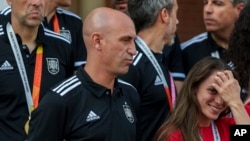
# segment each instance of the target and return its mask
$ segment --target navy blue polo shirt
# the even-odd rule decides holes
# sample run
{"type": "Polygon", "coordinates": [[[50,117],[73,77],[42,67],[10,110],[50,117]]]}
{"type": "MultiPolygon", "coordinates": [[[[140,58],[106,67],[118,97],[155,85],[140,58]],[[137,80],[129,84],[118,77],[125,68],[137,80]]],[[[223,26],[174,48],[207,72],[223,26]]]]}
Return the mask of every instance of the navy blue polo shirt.
{"type": "Polygon", "coordinates": [[[181,48],[179,39],[177,35],[176,35],[174,39],[174,44],[170,45],[165,45],[163,51],[164,58],[165,62],[167,65],[169,69],[174,80],[183,81],[185,78],[186,77],[184,72],[182,56],[181,48]]]}
{"type": "MultiPolygon", "coordinates": [[[[164,88],[163,83],[158,75],[158,74],[151,62],[137,44],[136,42],[137,55],[134,58],[133,63],[130,67],[128,73],[119,77],[121,79],[132,84],[137,90],[140,96],[141,102],[141,106],[140,125],[142,133],[142,141],[152,141],[155,134],[158,129],[162,124],[166,118],[166,117],[169,112],[169,106],[167,97],[164,88]]],[[[170,80],[169,72],[167,64],[165,64],[163,53],[153,53],[153,54],[160,66],[163,72],[169,87],[171,87],[170,80]]]]}
{"type": "Polygon", "coordinates": [[[76,75],[64,81],[51,89],[41,102],[37,109],[32,114],[32,118],[30,123],[30,127],[28,141],[61,141],[65,139],[69,141],[137,141],[137,118],[139,107],[139,96],[136,92],[135,88],[122,81],[115,81],[114,91],[112,95],[110,90],[94,82],[82,68],[79,68],[76,75]]]}
{"type": "MultiPolygon", "coordinates": [[[[183,61],[184,68],[186,75],[187,75],[191,68],[199,61],[204,58],[208,56],[210,56],[223,59],[224,54],[226,51],[227,50],[217,44],[213,39],[211,35],[211,33],[207,32],[204,33],[200,34],[185,42],[181,44],[183,61]]],[[[241,98],[243,101],[245,100],[247,96],[247,92],[243,89],[241,91],[241,98]]]]}
{"type": "MultiPolygon", "coordinates": [[[[82,29],[83,25],[82,20],[79,16],[67,10],[59,8],[56,9],[56,14],[58,19],[60,31],[60,34],[64,36],[67,40],[68,39],[71,45],[73,57],[74,59],[74,65],[75,69],[76,69],[84,63],[86,62],[86,58],[87,54],[86,48],[84,43],[82,33],[82,29]]],[[[53,16],[49,23],[46,18],[47,17],[44,18],[43,23],[45,27],[53,31],[54,31],[54,27],[53,23],[55,16],[53,16]]]]}
{"type": "Polygon", "coordinates": [[[190,70],[194,65],[195,64],[202,59],[208,56],[216,57],[218,58],[222,58],[225,51],[225,49],[217,44],[213,39],[211,36],[212,35],[208,32],[207,32],[200,34],[185,42],[181,44],[182,54],[184,69],[186,76],[190,70]]]}
{"type": "MultiPolygon", "coordinates": [[[[24,125],[27,120],[29,115],[27,105],[24,88],[18,68],[7,34],[6,29],[6,25],[9,20],[10,22],[10,15],[4,16],[0,14],[1,19],[0,24],[0,91],[0,141],[24,141],[26,137],[24,130],[24,125]]],[[[36,41],[37,45],[42,44],[43,48],[43,54],[42,75],[41,82],[40,99],[42,99],[46,92],[52,86],[73,74],[72,58],[70,53],[71,49],[69,43],[66,39],[61,36],[54,33],[49,30],[44,29],[42,25],[40,25],[39,28],[36,41]]],[[[32,92],[36,55],[36,49],[30,53],[27,46],[23,44],[21,39],[19,35],[16,35],[22,56],[23,60],[30,86],[32,92]]]]}

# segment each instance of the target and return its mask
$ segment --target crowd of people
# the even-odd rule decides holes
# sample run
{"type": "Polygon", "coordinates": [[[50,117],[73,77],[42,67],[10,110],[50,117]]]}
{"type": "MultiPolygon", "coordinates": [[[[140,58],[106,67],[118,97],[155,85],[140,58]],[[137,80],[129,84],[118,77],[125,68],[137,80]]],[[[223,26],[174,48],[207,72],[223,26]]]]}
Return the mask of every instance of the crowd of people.
{"type": "Polygon", "coordinates": [[[118,141],[215,141],[219,140],[230,141],[230,125],[250,125],[250,66],[250,51],[248,47],[250,43],[250,6],[247,6],[247,0],[205,0],[203,7],[203,18],[206,31],[182,43],[178,37],[177,28],[179,21],[177,15],[179,7],[178,0],[110,0],[112,7],[98,7],[89,12],[85,19],[72,12],[61,8],[71,6],[71,0],[6,0],[9,6],[0,10],[0,141],[118,141]]]}

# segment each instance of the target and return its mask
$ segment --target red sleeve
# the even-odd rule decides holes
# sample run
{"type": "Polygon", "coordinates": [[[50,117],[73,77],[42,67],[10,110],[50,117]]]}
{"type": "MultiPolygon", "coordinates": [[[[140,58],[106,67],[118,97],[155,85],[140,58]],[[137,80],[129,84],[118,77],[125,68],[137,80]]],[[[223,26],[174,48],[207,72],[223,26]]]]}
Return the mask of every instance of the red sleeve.
{"type": "Polygon", "coordinates": [[[184,141],[183,138],[183,137],[180,131],[176,131],[165,141],[184,141]]]}
{"type": "MultiPolygon", "coordinates": [[[[249,116],[250,116],[250,104],[249,102],[246,106],[245,104],[245,108],[249,116]]],[[[235,125],[236,124],[234,118],[225,118],[230,121],[230,123],[229,121],[230,125],[235,125]]],[[[226,120],[225,119],[225,121],[226,121],[226,120]]],[[[224,121],[223,120],[223,122],[224,122],[224,121]]],[[[225,124],[224,123],[224,125],[225,125],[225,124]]]]}
{"type": "Polygon", "coordinates": [[[249,102],[246,106],[245,104],[245,108],[249,116],[250,116],[250,104],[249,102]]]}

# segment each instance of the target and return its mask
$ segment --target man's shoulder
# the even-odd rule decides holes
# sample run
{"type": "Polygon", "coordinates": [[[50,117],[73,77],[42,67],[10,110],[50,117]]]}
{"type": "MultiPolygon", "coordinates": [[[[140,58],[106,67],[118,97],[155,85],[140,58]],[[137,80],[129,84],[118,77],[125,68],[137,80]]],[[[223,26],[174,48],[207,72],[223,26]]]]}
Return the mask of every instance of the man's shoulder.
{"type": "Polygon", "coordinates": [[[61,8],[57,8],[57,10],[56,11],[59,16],[62,16],[68,18],[66,19],[71,19],[81,21],[82,20],[80,16],[68,10],[61,8]]]}
{"type": "Polygon", "coordinates": [[[135,91],[136,92],[137,91],[135,87],[131,84],[130,83],[120,79],[118,79],[118,81],[119,85],[123,87],[125,89],[127,89],[131,91],[135,91]]]}
{"type": "Polygon", "coordinates": [[[74,75],[70,77],[57,84],[53,87],[51,89],[52,92],[57,94],[61,96],[62,97],[70,95],[74,92],[74,90],[78,89],[79,87],[82,83],[79,78],[75,75],[74,75]]]}
{"type": "Polygon", "coordinates": [[[8,22],[8,21],[5,16],[0,14],[0,36],[5,36],[6,34],[5,35],[6,30],[5,32],[6,25],[8,22]]]}
{"type": "Polygon", "coordinates": [[[43,26],[44,31],[42,32],[44,32],[44,36],[48,38],[46,39],[53,41],[55,43],[56,43],[60,42],[65,44],[70,45],[69,39],[68,41],[64,36],[63,36],[52,31],[51,30],[44,27],[43,26]]]}
{"type": "Polygon", "coordinates": [[[0,15],[4,15],[5,16],[11,13],[11,8],[12,7],[8,6],[5,8],[0,10],[0,15]]]}
{"type": "Polygon", "coordinates": [[[0,23],[2,26],[6,24],[6,23],[10,21],[10,17],[11,9],[9,6],[1,10],[0,11],[0,23]]]}
{"type": "Polygon", "coordinates": [[[149,63],[150,63],[150,61],[146,55],[139,46],[138,43],[135,42],[136,51],[137,51],[135,56],[133,58],[133,62],[132,66],[136,68],[138,68],[143,67],[149,63]]]}
{"type": "Polygon", "coordinates": [[[185,41],[186,42],[181,43],[181,49],[184,50],[188,48],[192,48],[197,46],[201,46],[200,45],[205,43],[207,41],[208,37],[208,33],[207,32],[203,32],[205,33],[202,33],[198,35],[195,36],[189,40],[185,41]]]}
{"type": "Polygon", "coordinates": [[[139,95],[136,88],[131,84],[130,83],[120,79],[118,79],[118,84],[119,82],[120,87],[122,87],[122,89],[124,96],[132,100],[133,101],[134,101],[138,102],[140,98],[139,99],[139,95]]]}

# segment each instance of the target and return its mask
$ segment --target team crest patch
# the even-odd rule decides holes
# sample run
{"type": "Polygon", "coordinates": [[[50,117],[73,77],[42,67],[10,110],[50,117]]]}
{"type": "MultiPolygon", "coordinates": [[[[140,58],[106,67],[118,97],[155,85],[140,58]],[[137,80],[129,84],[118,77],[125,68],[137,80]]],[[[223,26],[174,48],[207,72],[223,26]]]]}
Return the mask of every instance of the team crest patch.
{"type": "Polygon", "coordinates": [[[129,105],[127,105],[126,101],[124,106],[123,104],[123,108],[126,116],[130,123],[133,123],[134,121],[134,117],[132,113],[131,108],[130,109],[129,105]]]}
{"type": "Polygon", "coordinates": [[[47,62],[47,66],[48,70],[52,75],[56,75],[60,70],[59,69],[59,60],[56,58],[46,58],[47,62]]]}
{"type": "Polygon", "coordinates": [[[71,32],[68,30],[66,30],[62,29],[61,31],[60,29],[60,34],[66,38],[71,44],[72,41],[71,36],[71,32]]]}

